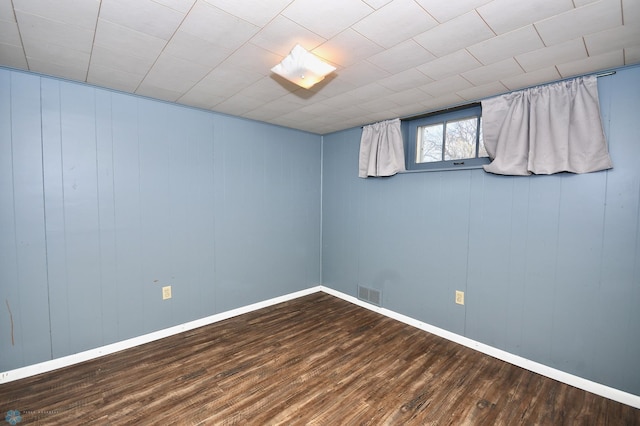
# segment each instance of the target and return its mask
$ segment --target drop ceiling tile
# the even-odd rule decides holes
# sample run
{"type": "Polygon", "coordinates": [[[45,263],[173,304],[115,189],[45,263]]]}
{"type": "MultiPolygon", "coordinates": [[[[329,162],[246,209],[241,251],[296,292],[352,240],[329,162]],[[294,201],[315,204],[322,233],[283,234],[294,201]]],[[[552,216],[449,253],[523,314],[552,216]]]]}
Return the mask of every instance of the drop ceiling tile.
{"type": "Polygon", "coordinates": [[[465,14],[450,20],[430,30],[416,36],[414,39],[424,47],[438,57],[441,57],[464,48],[468,46],[490,38],[496,36],[493,32],[474,10],[465,14]]]}
{"type": "Polygon", "coordinates": [[[351,65],[382,51],[383,48],[360,34],[354,30],[349,28],[334,37],[313,50],[313,53],[330,62],[336,64],[346,67],[351,65]]]}
{"type": "Polygon", "coordinates": [[[16,22],[15,16],[14,14],[13,5],[11,1],[1,1],[0,4],[0,21],[12,22],[16,22]]]}
{"type": "Polygon", "coordinates": [[[544,45],[533,26],[530,25],[511,32],[492,38],[469,47],[467,50],[477,59],[485,65],[544,47],[544,45]]]}
{"type": "Polygon", "coordinates": [[[295,0],[281,14],[302,26],[312,31],[326,39],[329,39],[341,32],[372,12],[372,8],[359,0],[325,0],[321,1],[313,0],[295,0]]]}
{"type": "Polygon", "coordinates": [[[501,0],[494,0],[478,8],[478,12],[496,34],[502,34],[533,23],[542,19],[568,11],[574,8],[572,0],[547,0],[525,1],[501,0]]]}
{"type": "Polygon", "coordinates": [[[291,111],[289,108],[276,102],[272,102],[270,103],[264,104],[257,108],[243,114],[243,117],[248,118],[254,120],[266,122],[286,113],[291,111]]]}
{"type": "Polygon", "coordinates": [[[192,106],[209,110],[219,103],[224,101],[227,97],[220,96],[206,92],[194,87],[178,99],[177,98],[177,102],[186,105],[192,106]]]}
{"type": "Polygon", "coordinates": [[[164,52],[173,56],[179,58],[212,68],[216,66],[226,59],[234,51],[216,45],[200,38],[187,33],[179,29],[166,46],[164,52]]]}
{"type": "Polygon", "coordinates": [[[478,86],[493,82],[500,79],[525,73],[520,66],[513,58],[510,58],[505,60],[481,67],[462,73],[462,75],[466,80],[470,81],[473,85],[478,86]]]}
{"type": "Polygon", "coordinates": [[[619,50],[588,58],[558,65],[557,68],[559,71],[563,78],[591,73],[598,71],[622,66],[624,63],[623,51],[619,50]]]}
{"type": "Polygon", "coordinates": [[[140,32],[165,40],[169,40],[184,18],[185,14],[150,0],[138,0],[134,1],[126,0],[103,0],[100,10],[100,19],[115,23],[140,32]]]}
{"type": "Polygon", "coordinates": [[[385,78],[381,80],[377,83],[392,90],[398,92],[428,84],[434,80],[432,79],[416,69],[412,68],[385,78]]]}
{"type": "Polygon", "coordinates": [[[183,14],[185,14],[190,11],[190,10],[195,3],[195,0],[152,0],[155,2],[170,8],[183,14]]]}
{"type": "Polygon", "coordinates": [[[225,60],[225,64],[235,67],[258,73],[260,73],[265,76],[272,75],[271,68],[278,64],[282,59],[282,56],[273,53],[251,43],[247,43],[238,49],[225,60]]]}
{"type": "Polygon", "coordinates": [[[622,6],[624,22],[625,25],[629,25],[633,24],[636,25],[640,25],[640,3],[636,0],[622,0],[622,6]]]}
{"type": "MultiPolygon", "coordinates": [[[[31,46],[41,43],[55,44],[70,49],[90,53],[93,39],[93,31],[70,24],[60,22],[23,12],[16,12],[17,19],[22,39],[24,43],[29,42],[31,46]]],[[[27,50],[27,56],[31,55],[27,50]]]]}
{"type": "Polygon", "coordinates": [[[459,75],[457,75],[444,79],[435,81],[435,82],[422,86],[420,86],[420,89],[433,97],[439,97],[449,93],[453,93],[473,86],[470,82],[459,75]]]}
{"type": "Polygon", "coordinates": [[[365,110],[373,113],[376,112],[391,110],[395,110],[395,108],[401,106],[387,97],[382,97],[380,98],[373,98],[373,100],[368,101],[360,103],[359,106],[365,110]]]}
{"type": "Polygon", "coordinates": [[[516,56],[516,59],[527,72],[533,71],[555,65],[586,58],[588,56],[582,37],[569,41],[540,49],[516,56]]]}
{"type": "Polygon", "coordinates": [[[343,120],[347,121],[352,119],[356,122],[360,122],[363,120],[370,122],[377,121],[379,120],[368,118],[369,112],[359,107],[359,105],[348,105],[338,111],[343,120]]]}
{"type": "Polygon", "coordinates": [[[287,123],[286,125],[290,126],[292,123],[297,125],[301,122],[305,122],[308,120],[314,119],[317,115],[310,113],[298,109],[293,111],[283,114],[274,121],[277,123],[287,123]]]}
{"type": "Polygon", "coordinates": [[[328,97],[320,93],[313,92],[309,90],[302,88],[298,88],[278,99],[284,102],[294,103],[298,105],[298,108],[305,106],[310,104],[310,100],[315,101],[319,101],[327,98],[328,97]]]}
{"type": "Polygon", "coordinates": [[[95,45],[104,47],[119,54],[148,59],[154,61],[160,53],[167,43],[163,40],[110,22],[100,19],[98,23],[97,30],[95,36],[95,45]]]}
{"type": "Polygon", "coordinates": [[[242,116],[246,113],[258,107],[262,104],[262,101],[242,95],[238,94],[235,95],[216,105],[215,104],[214,111],[237,116],[242,116]]]}
{"type": "Polygon", "coordinates": [[[182,94],[182,93],[166,89],[153,86],[143,81],[137,89],[135,93],[139,95],[171,102],[175,102],[182,94]]]}
{"type": "Polygon", "coordinates": [[[640,46],[636,47],[624,48],[624,57],[625,65],[629,65],[636,64],[640,63],[640,46]]]}
{"type": "Polygon", "coordinates": [[[363,61],[358,63],[337,72],[338,80],[351,84],[357,87],[365,85],[391,75],[392,74],[382,69],[367,61],[363,61]]]}
{"type": "Polygon", "coordinates": [[[333,112],[334,108],[331,106],[318,102],[319,103],[314,103],[303,107],[298,110],[300,111],[313,116],[324,116],[329,114],[333,112]]]}
{"type": "Polygon", "coordinates": [[[562,79],[555,66],[545,68],[523,74],[518,75],[501,79],[500,82],[510,90],[515,90],[529,87],[562,79]]]}
{"type": "Polygon", "coordinates": [[[252,84],[242,89],[238,94],[249,98],[258,100],[264,103],[273,101],[284,96],[298,88],[296,85],[287,81],[283,81],[277,80],[269,76],[270,77],[264,77],[252,84]]]}
{"type": "Polygon", "coordinates": [[[191,62],[163,53],[155,63],[144,79],[142,85],[164,88],[170,91],[182,94],[189,90],[192,86],[203,78],[209,71],[208,67],[191,62]]]}
{"type": "Polygon", "coordinates": [[[236,49],[245,43],[254,35],[258,32],[259,27],[227,13],[209,4],[199,0],[181,24],[180,29],[185,32],[210,42],[217,46],[232,50],[236,49]]]}
{"type": "MultiPolygon", "coordinates": [[[[84,69],[84,75],[80,81],[84,81],[88,68],[90,56],[88,53],[72,49],[55,44],[48,43],[40,41],[36,43],[29,39],[24,42],[25,51],[30,64],[32,59],[36,59],[41,62],[50,62],[51,64],[60,66],[60,69],[68,69],[73,70],[74,76],[78,70],[84,69]]],[[[59,76],[60,74],[55,74],[59,76]]]]}
{"type": "Polygon", "coordinates": [[[453,53],[434,60],[417,68],[418,70],[435,80],[441,79],[480,67],[482,64],[471,55],[468,51],[463,49],[453,53]]]}
{"type": "Polygon", "coordinates": [[[344,95],[349,97],[353,100],[367,100],[373,98],[378,98],[390,95],[394,92],[393,91],[377,83],[373,83],[354,89],[348,92],[344,93],[344,95]]]}
{"type": "Polygon", "coordinates": [[[389,3],[389,2],[393,0],[363,0],[364,2],[370,6],[375,9],[378,9],[389,3]]]}
{"type": "Polygon", "coordinates": [[[309,89],[299,89],[306,93],[314,96],[317,94],[325,98],[329,98],[353,89],[364,84],[355,84],[345,80],[341,75],[342,71],[338,70],[337,72],[330,74],[323,80],[309,89]]]}
{"type": "Polygon", "coordinates": [[[127,92],[134,92],[144,77],[144,75],[135,74],[103,65],[94,64],[92,59],[92,61],[87,78],[87,83],[93,84],[99,86],[127,92]]]}
{"type": "Polygon", "coordinates": [[[618,50],[623,48],[636,46],[640,45],[640,25],[624,25],[597,33],[585,36],[584,39],[590,56],[598,55],[613,50],[618,50]]]}
{"type": "Polygon", "coordinates": [[[427,113],[441,110],[449,108],[454,107],[467,103],[467,101],[454,93],[449,93],[436,98],[427,99],[423,103],[425,110],[421,113],[427,113]]]}
{"type": "Polygon", "coordinates": [[[91,66],[98,66],[121,71],[127,74],[144,77],[154,64],[156,58],[143,58],[127,55],[121,52],[116,52],[99,45],[95,45],[91,57],[91,66]]]}
{"type": "Polygon", "coordinates": [[[233,0],[204,0],[207,2],[221,9],[230,14],[238,17],[257,26],[264,26],[280,13],[292,0],[245,0],[241,1],[233,0]]]}
{"type": "Polygon", "coordinates": [[[212,96],[218,96],[227,98],[239,92],[246,85],[250,85],[264,77],[260,74],[236,68],[223,64],[212,71],[194,86],[190,91],[197,90],[212,96]]]}
{"type": "Polygon", "coordinates": [[[490,2],[492,0],[458,0],[454,1],[432,0],[416,0],[425,10],[439,22],[443,23],[449,20],[462,15],[485,4],[490,2]]]}
{"type": "Polygon", "coordinates": [[[61,23],[71,24],[74,26],[94,31],[100,7],[100,0],[83,0],[79,1],[67,0],[46,1],[38,0],[21,0],[14,2],[15,10],[34,15],[61,23]]]}
{"type": "Polygon", "coordinates": [[[353,104],[353,99],[349,96],[342,92],[341,94],[331,97],[322,101],[322,104],[332,107],[334,110],[339,109],[346,108],[353,104]]]}
{"type": "Polygon", "coordinates": [[[416,42],[410,39],[371,57],[367,60],[380,68],[393,74],[424,64],[436,58],[416,42]]]}
{"type": "Polygon", "coordinates": [[[0,20],[0,43],[6,45],[18,46],[21,47],[22,43],[19,32],[17,23],[8,21],[0,20]]]}
{"type": "Polygon", "coordinates": [[[35,72],[67,79],[84,82],[86,78],[87,71],[87,67],[79,66],[71,64],[64,64],[54,63],[48,60],[43,60],[39,58],[26,57],[29,66],[29,70],[35,72]]]}
{"type": "Polygon", "coordinates": [[[251,39],[251,43],[262,48],[282,56],[288,55],[293,47],[297,44],[310,51],[326,41],[326,40],[318,35],[283,16],[278,16],[263,28],[251,39]]]}
{"type": "Polygon", "coordinates": [[[622,14],[620,0],[601,0],[541,21],[537,22],[535,26],[542,39],[547,46],[553,45],[585,35],[605,30],[617,26],[622,25],[622,14]]]}
{"type": "MultiPolygon", "coordinates": [[[[408,118],[424,114],[428,108],[425,104],[420,102],[417,102],[413,104],[404,104],[397,107],[394,106],[393,110],[398,118],[408,118]]],[[[430,99],[435,99],[425,94],[425,99],[422,100],[427,103],[430,99]]]]}
{"type": "Polygon", "coordinates": [[[0,65],[14,68],[23,69],[28,69],[26,58],[23,48],[20,46],[16,46],[4,44],[0,43],[0,65]]]}
{"type": "Polygon", "coordinates": [[[456,92],[458,96],[469,101],[478,101],[498,94],[502,94],[508,92],[507,88],[499,82],[493,82],[481,86],[477,86],[461,90],[456,92]]]}
{"type": "Polygon", "coordinates": [[[354,29],[371,40],[384,47],[388,48],[424,32],[436,26],[437,22],[412,0],[395,0],[353,25],[354,29]]]}
{"type": "Polygon", "coordinates": [[[424,91],[417,88],[413,88],[392,94],[385,97],[384,99],[398,105],[415,105],[420,104],[434,97],[424,91]]]}

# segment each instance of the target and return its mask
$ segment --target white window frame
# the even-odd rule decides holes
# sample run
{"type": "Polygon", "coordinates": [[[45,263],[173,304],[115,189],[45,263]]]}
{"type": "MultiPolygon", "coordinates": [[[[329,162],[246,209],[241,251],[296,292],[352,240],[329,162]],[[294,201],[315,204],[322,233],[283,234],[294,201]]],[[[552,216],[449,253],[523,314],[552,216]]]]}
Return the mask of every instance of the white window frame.
{"type": "Polygon", "coordinates": [[[447,110],[433,113],[420,117],[404,120],[403,125],[408,136],[406,142],[406,167],[407,171],[434,171],[451,170],[470,169],[481,168],[483,165],[491,163],[489,157],[477,157],[479,150],[479,144],[480,126],[478,126],[476,137],[476,158],[471,158],[421,163],[416,162],[417,144],[417,135],[419,127],[474,117],[478,117],[480,125],[481,115],[481,104],[473,104],[447,110]]]}

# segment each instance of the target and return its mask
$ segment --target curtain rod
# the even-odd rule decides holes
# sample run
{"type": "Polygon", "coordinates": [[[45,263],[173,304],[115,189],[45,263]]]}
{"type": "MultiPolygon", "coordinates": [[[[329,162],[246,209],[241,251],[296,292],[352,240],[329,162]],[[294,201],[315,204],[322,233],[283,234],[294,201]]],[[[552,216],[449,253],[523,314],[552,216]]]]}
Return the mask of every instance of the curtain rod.
{"type": "MultiPolygon", "coordinates": [[[[427,116],[432,115],[444,113],[454,111],[460,109],[464,109],[472,107],[480,104],[480,102],[473,102],[471,103],[465,104],[452,107],[441,110],[433,111],[422,114],[419,114],[414,116],[400,117],[401,120],[410,120],[427,117],[427,116]]],[[[601,73],[597,73],[582,75],[585,76],[593,75],[597,78],[615,75],[617,71],[613,70],[601,73]]],[[[554,82],[546,83],[528,87],[530,88],[538,86],[543,86],[547,84],[551,84],[557,82],[569,80],[576,77],[570,77],[564,79],[558,80],[554,82]]],[[[375,124],[376,123],[371,123],[366,125],[360,126],[361,129],[369,125],[375,124]]],[[[523,90],[527,88],[525,88],[517,90],[523,90]]]]}

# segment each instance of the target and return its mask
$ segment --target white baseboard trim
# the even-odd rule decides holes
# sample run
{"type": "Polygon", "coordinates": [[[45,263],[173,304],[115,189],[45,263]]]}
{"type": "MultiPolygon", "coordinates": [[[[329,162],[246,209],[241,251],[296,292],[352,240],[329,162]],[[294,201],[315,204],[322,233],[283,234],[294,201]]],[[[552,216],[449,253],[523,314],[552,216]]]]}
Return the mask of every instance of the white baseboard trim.
{"type": "Polygon", "coordinates": [[[505,351],[473,340],[387,309],[370,304],[357,298],[320,285],[321,291],[357,305],[368,309],[454,342],[525,369],[575,387],[627,405],[640,409],[640,396],[629,393],[576,376],[505,351]]]}
{"type": "Polygon", "coordinates": [[[54,370],[86,361],[127,349],[207,325],[273,305],[321,291],[321,286],[314,287],[238,308],[175,326],[146,334],[111,344],[70,355],[7,371],[0,373],[0,384],[2,384],[54,370]]]}
{"type": "Polygon", "coordinates": [[[249,305],[140,336],[67,356],[11,370],[0,372],[0,384],[6,383],[59,369],[137,346],[217,322],[246,313],[321,291],[388,317],[433,334],[533,372],[621,403],[640,409],[640,396],[626,392],[567,373],[473,340],[387,309],[373,305],[341,292],[320,285],[310,288],[249,305]]]}

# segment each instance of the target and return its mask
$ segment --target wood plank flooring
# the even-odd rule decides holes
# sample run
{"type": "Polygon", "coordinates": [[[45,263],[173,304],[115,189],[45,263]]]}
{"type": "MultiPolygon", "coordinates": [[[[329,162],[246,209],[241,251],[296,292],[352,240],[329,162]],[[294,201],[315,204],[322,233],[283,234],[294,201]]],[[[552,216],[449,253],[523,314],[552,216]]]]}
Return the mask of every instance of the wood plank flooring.
{"type": "Polygon", "coordinates": [[[0,415],[15,409],[21,412],[23,424],[69,425],[74,424],[119,425],[123,424],[234,425],[522,425],[640,425],[640,410],[589,393],[524,370],[323,293],[317,293],[70,367],[0,386],[0,415]]]}

